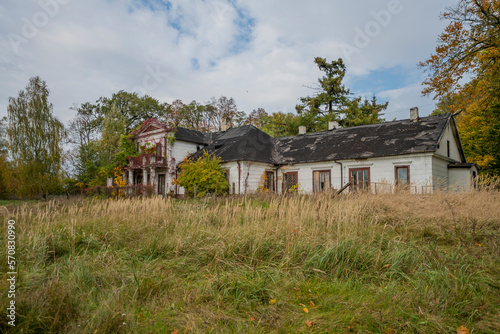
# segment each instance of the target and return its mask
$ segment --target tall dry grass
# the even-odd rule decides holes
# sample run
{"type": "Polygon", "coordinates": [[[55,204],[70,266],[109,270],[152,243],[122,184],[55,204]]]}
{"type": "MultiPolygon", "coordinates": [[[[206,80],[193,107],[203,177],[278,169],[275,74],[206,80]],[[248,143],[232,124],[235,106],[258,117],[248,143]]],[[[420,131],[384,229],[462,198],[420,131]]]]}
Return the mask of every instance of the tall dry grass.
{"type": "MultiPolygon", "coordinates": [[[[17,207],[3,217],[17,221],[20,264],[17,329],[29,332],[145,332],[233,332],[329,331],[378,332],[393,331],[402,333],[455,332],[461,324],[485,333],[499,332],[500,244],[500,194],[494,191],[464,193],[443,193],[421,196],[404,193],[331,197],[327,195],[278,197],[266,196],[196,200],[181,200],[157,198],[110,201],[84,200],[69,204],[53,202],[17,207]]],[[[2,307],[6,307],[5,280],[2,280],[2,307]]],[[[9,327],[4,316],[0,321],[1,331],[8,331],[9,327]]]]}

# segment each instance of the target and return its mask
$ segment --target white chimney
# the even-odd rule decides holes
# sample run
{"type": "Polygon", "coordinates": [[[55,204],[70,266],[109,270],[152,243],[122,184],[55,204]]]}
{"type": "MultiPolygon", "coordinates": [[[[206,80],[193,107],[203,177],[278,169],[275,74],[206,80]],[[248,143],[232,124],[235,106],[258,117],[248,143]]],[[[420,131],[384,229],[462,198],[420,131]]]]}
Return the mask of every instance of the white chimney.
{"type": "Polygon", "coordinates": [[[339,127],[339,123],[336,121],[329,121],[328,128],[328,130],[338,129],[339,127]]]}
{"type": "Polygon", "coordinates": [[[415,107],[410,109],[410,120],[415,121],[419,119],[419,114],[418,107],[415,107]]]}
{"type": "Polygon", "coordinates": [[[306,134],[306,126],[299,126],[299,135],[306,134]]]}

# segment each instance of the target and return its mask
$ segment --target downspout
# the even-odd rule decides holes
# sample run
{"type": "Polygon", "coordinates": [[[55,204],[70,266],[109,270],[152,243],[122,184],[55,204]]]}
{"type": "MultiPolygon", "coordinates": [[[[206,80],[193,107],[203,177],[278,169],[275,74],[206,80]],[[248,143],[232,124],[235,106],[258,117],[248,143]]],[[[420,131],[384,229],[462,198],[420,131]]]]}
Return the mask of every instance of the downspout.
{"type": "Polygon", "coordinates": [[[340,189],[343,189],[341,188],[345,185],[343,185],[343,167],[342,163],[335,160],[334,161],[334,162],[340,165],[340,176],[341,180],[340,185],[340,189]]]}
{"type": "Polygon", "coordinates": [[[238,194],[241,194],[241,170],[240,161],[237,161],[238,171],[238,194]]]}

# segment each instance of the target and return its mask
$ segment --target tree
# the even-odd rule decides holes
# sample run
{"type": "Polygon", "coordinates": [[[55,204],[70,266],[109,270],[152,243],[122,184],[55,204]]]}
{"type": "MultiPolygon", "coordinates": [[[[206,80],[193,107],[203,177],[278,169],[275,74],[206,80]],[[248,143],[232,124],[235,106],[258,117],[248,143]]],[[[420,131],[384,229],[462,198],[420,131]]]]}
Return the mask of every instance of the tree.
{"type": "Polygon", "coordinates": [[[4,117],[0,119],[0,199],[5,198],[8,193],[8,178],[10,170],[9,165],[7,159],[7,134],[6,130],[7,124],[7,119],[8,118],[4,117]]]}
{"type": "Polygon", "coordinates": [[[299,115],[299,125],[305,125],[308,131],[319,131],[326,130],[329,121],[338,121],[341,126],[345,127],[369,124],[379,123],[384,120],[380,117],[380,112],[388,107],[388,102],[379,104],[375,96],[373,97],[371,102],[361,97],[353,98],[349,97],[350,91],[342,83],[346,73],[346,68],[341,58],[336,61],[328,62],[323,58],[317,56],[314,61],[318,67],[325,75],[318,79],[319,85],[313,88],[317,95],[300,98],[302,104],[297,105],[296,109],[299,115]]]}
{"type": "Polygon", "coordinates": [[[97,110],[97,106],[89,103],[85,103],[80,106],[71,108],[77,112],[76,117],[69,121],[68,130],[68,139],[71,149],[69,152],[69,158],[74,171],[77,181],[87,186],[92,180],[98,176],[98,172],[100,165],[97,141],[99,137],[102,124],[102,118],[97,110]]]}
{"type": "Polygon", "coordinates": [[[263,126],[259,128],[265,132],[269,135],[273,137],[282,137],[296,135],[298,134],[298,127],[300,123],[300,117],[294,114],[290,113],[277,112],[264,117],[263,126]]]}
{"type": "Polygon", "coordinates": [[[253,110],[244,121],[244,125],[252,125],[258,128],[263,128],[266,124],[269,117],[269,115],[265,110],[264,108],[259,108],[253,110]]]}
{"type": "Polygon", "coordinates": [[[435,53],[419,65],[429,73],[428,78],[422,83],[425,87],[421,93],[428,95],[433,94],[438,101],[438,108],[433,114],[448,112],[455,113],[464,151],[469,161],[478,163],[482,172],[500,174],[500,154],[498,150],[500,139],[500,71],[500,0],[460,0],[456,6],[448,9],[443,18],[451,21],[440,36],[435,53]]]}
{"type": "Polygon", "coordinates": [[[225,120],[229,120],[230,124],[229,125],[237,124],[240,119],[241,121],[241,113],[238,112],[237,106],[235,101],[233,98],[229,98],[222,96],[217,99],[213,96],[210,103],[213,107],[212,122],[216,131],[220,131],[222,127],[222,122],[225,120]]]}
{"type": "Polygon", "coordinates": [[[130,93],[122,90],[113,94],[111,98],[101,97],[96,104],[102,121],[106,114],[111,111],[112,108],[123,116],[126,121],[126,128],[127,132],[131,132],[149,118],[155,117],[159,119],[164,116],[167,111],[168,104],[161,104],[158,100],[146,95],[140,96],[136,93],[130,93]]]}
{"type": "Polygon", "coordinates": [[[363,99],[360,97],[354,99],[348,102],[348,106],[347,110],[350,111],[345,113],[345,118],[341,122],[342,126],[347,127],[370,124],[376,124],[381,122],[382,120],[380,117],[381,111],[385,110],[388,106],[388,102],[380,104],[377,102],[377,98],[373,95],[371,102],[367,99],[363,99]]]}
{"type": "Polygon", "coordinates": [[[194,197],[194,190],[196,185],[197,197],[203,197],[208,194],[212,194],[221,195],[227,193],[229,189],[229,184],[226,178],[226,171],[221,168],[220,163],[220,159],[210,155],[206,152],[204,152],[203,156],[194,161],[190,159],[185,159],[179,166],[181,170],[178,177],[175,181],[175,183],[185,188],[190,197],[194,197]]]}
{"type": "Polygon", "coordinates": [[[460,90],[463,83],[462,79],[476,77],[489,67],[494,67],[500,59],[499,47],[500,43],[500,0],[460,0],[457,6],[450,8],[441,17],[451,21],[439,37],[435,53],[428,59],[418,64],[430,74],[428,78],[422,84],[426,86],[423,91],[423,95],[435,94],[435,98],[442,97],[460,90]]]}
{"type": "Polygon", "coordinates": [[[31,78],[25,90],[21,90],[17,98],[10,97],[8,108],[8,123],[7,131],[9,143],[9,148],[19,185],[18,195],[32,197],[40,195],[44,197],[57,189],[60,185],[62,151],[62,141],[66,134],[63,124],[52,115],[53,106],[48,100],[49,90],[45,82],[39,76],[31,78]]]}
{"type": "Polygon", "coordinates": [[[349,91],[342,83],[346,72],[346,68],[342,59],[328,63],[325,58],[317,57],[313,60],[320,70],[324,72],[326,75],[318,79],[319,87],[313,88],[318,92],[315,96],[311,96],[300,98],[302,104],[296,106],[297,112],[300,114],[307,112],[316,115],[322,115],[335,113],[339,113],[345,108],[349,91]]]}

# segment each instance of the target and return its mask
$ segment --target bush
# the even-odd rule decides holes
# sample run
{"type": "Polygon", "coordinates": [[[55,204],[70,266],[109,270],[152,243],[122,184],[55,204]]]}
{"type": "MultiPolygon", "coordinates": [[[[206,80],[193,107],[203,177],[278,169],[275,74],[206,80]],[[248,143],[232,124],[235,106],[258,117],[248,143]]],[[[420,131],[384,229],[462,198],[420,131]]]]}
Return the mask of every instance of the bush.
{"type": "Polygon", "coordinates": [[[206,152],[204,152],[203,156],[194,161],[190,159],[185,159],[180,165],[181,170],[178,179],[175,180],[175,183],[185,188],[189,197],[194,197],[194,190],[196,184],[197,193],[197,197],[203,197],[209,194],[221,195],[227,193],[229,189],[229,184],[226,178],[226,172],[220,167],[220,158],[210,155],[206,152]]]}

